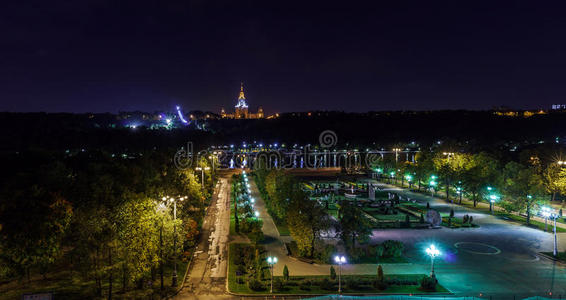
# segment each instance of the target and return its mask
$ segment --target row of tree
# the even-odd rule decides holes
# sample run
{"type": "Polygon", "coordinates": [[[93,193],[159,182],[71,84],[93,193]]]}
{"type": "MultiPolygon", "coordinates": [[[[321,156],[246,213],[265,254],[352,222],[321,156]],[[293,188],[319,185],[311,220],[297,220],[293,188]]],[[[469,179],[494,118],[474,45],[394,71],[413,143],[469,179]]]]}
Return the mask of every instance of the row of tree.
{"type": "Polygon", "coordinates": [[[555,153],[548,153],[547,148],[536,148],[523,151],[517,155],[502,155],[498,153],[481,152],[477,153],[465,153],[449,149],[436,148],[438,149],[421,151],[415,156],[415,162],[397,161],[393,158],[386,158],[378,161],[370,167],[381,173],[381,177],[396,181],[403,185],[407,183],[418,190],[427,189],[444,190],[445,196],[448,201],[461,201],[462,195],[473,200],[475,207],[479,201],[490,201],[496,199],[499,205],[510,211],[526,212],[528,223],[532,213],[542,204],[557,200],[557,195],[566,194],[566,170],[555,153]]]}
{"type": "MultiPolygon", "coordinates": [[[[156,152],[141,153],[138,157],[123,158],[100,152],[85,152],[70,156],[62,156],[44,152],[29,152],[12,154],[4,158],[8,172],[3,172],[0,190],[0,276],[5,279],[28,278],[38,273],[46,277],[64,270],[69,271],[67,275],[84,282],[94,282],[93,291],[98,296],[106,295],[111,299],[114,285],[119,283],[121,292],[144,287],[147,281],[157,282],[158,274],[163,288],[164,265],[171,266],[173,259],[181,258],[196,240],[203,213],[203,207],[212,187],[212,174],[206,174],[204,191],[192,170],[181,170],[174,167],[170,153],[156,152]],[[173,219],[173,198],[176,203],[176,220],[173,219]],[[176,238],[177,250],[172,246],[176,238]],[[174,226],[177,233],[174,237],[174,226]]],[[[208,163],[204,160],[199,162],[203,167],[208,163]]]]}

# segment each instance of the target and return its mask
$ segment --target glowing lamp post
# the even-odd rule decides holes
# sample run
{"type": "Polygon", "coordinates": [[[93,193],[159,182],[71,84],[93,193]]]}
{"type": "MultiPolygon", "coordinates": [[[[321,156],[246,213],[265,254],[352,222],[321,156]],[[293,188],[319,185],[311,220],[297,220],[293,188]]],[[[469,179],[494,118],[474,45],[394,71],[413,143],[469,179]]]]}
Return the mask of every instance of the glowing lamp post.
{"type": "Polygon", "coordinates": [[[201,171],[201,184],[203,191],[204,189],[204,171],[207,170],[207,171],[210,170],[210,167],[197,167],[195,168],[197,171],[201,171]]]}
{"type": "Polygon", "coordinates": [[[541,209],[541,213],[545,218],[545,232],[547,229],[547,219],[552,217],[553,221],[554,246],[553,249],[553,256],[556,257],[558,252],[557,247],[557,238],[556,221],[559,216],[552,209],[548,207],[544,207],[541,209]]]}
{"type": "Polygon", "coordinates": [[[430,179],[429,185],[431,189],[431,197],[434,197],[435,187],[437,184],[437,183],[434,179],[437,177],[433,175],[432,177],[431,175],[431,181],[430,179]]]}
{"type": "Polygon", "coordinates": [[[412,180],[413,179],[412,175],[409,174],[405,176],[405,178],[407,181],[409,185],[409,189],[411,188],[412,180]]]}
{"type": "Polygon", "coordinates": [[[459,202],[461,205],[462,201],[462,196],[463,192],[461,187],[457,187],[457,189],[456,193],[458,194],[459,198],[459,202]]]}
{"type": "Polygon", "coordinates": [[[346,259],[344,256],[340,256],[338,255],[334,257],[335,261],[339,266],[339,287],[338,292],[340,295],[341,291],[341,266],[346,263],[346,259]]]}
{"type": "Polygon", "coordinates": [[[174,222],[174,253],[173,258],[174,256],[174,269],[172,277],[172,286],[175,287],[177,286],[177,243],[176,222],[176,205],[177,201],[182,201],[188,198],[185,196],[183,197],[176,198],[172,197],[163,197],[162,200],[172,202],[173,204],[174,210],[173,208],[174,222]]]}
{"type": "Polygon", "coordinates": [[[493,213],[493,208],[494,204],[498,199],[499,201],[499,197],[495,194],[493,192],[494,189],[491,187],[489,186],[486,188],[489,193],[488,197],[490,208],[490,213],[493,213]]]}
{"type": "Polygon", "coordinates": [[[267,262],[269,265],[271,272],[271,280],[270,293],[273,293],[273,268],[275,263],[276,265],[278,258],[274,256],[271,256],[267,258],[267,262]]]}
{"type": "Polygon", "coordinates": [[[435,277],[434,268],[434,258],[440,255],[440,251],[436,248],[434,244],[432,245],[430,245],[426,250],[427,256],[428,254],[431,258],[431,277],[433,278],[435,277]]]}
{"type": "Polygon", "coordinates": [[[254,215],[256,218],[259,218],[260,214],[257,210],[256,212],[255,210],[254,215]]]}
{"type": "Polygon", "coordinates": [[[491,213],[493,213],[493,206],[498,197],[497,196],[492,194],[492,195],[489,196],[490,210],[491,213]]]}

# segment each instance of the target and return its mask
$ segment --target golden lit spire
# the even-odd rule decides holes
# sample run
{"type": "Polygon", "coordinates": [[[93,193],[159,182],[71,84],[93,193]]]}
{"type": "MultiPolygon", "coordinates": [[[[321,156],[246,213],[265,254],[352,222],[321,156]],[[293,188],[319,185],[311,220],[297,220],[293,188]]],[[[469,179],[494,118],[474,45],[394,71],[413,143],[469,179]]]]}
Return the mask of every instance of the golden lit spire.
{"type": "Polygon", "coordinates": [[[239,99],[245,99],[244,93],[243,82],[241,82],[241,88],[239,96],[238,100],[239,99]]]}

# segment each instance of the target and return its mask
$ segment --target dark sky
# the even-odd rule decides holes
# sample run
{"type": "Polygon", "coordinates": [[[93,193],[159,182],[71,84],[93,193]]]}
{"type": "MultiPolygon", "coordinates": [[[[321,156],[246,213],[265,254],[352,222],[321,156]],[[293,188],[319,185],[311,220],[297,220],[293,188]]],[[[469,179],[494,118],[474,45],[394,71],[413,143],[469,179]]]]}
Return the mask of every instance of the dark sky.
{"type": "Polygon", "coordinates": [[[117,1],[4,1],[0,6],[0,111],[99,112],[126,110],[149,110],[172,109],[177,102],[186,110],[196,109],[217,111],[223,106],[231,109],[236,103],[240,81],[244,81],[249,106],[262,105],[267,112],[300,111],[317,109],[355,111],[411,109],[486,109],[501,105],[517,108],[549,107],[552,103],[566,103],[566,9],[559,1],[445,1],[342,1],[332,4],[328,1],[117,1]]]}

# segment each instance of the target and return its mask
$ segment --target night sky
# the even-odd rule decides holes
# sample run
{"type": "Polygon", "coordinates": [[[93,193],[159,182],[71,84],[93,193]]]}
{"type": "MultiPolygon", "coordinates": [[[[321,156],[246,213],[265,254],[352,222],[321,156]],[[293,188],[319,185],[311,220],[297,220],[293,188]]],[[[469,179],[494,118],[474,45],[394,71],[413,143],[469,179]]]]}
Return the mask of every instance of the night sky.
{"type": "Polygon", "coordinates": [[[101,112],[170,110],[178,103],[186,110],[208,110],[218,112],[222,106],[231,110],[236,103],[240,82],[244,82],[249,105],[253,111],[261,104],[268,113],[289,111],[324,110],[366,111],[371,110],[484,109],[503,105],[515,108],[549,108],[551,104],[566,103],[566,11],[560,2],[542,1],[445,1],[341,1],[337,3],[308,1],[88,1],[3,1],[0,8],[0,111],[101,112]]]}

